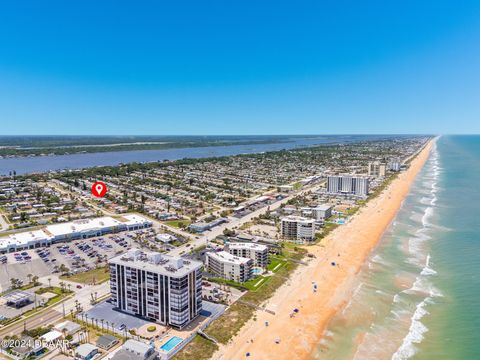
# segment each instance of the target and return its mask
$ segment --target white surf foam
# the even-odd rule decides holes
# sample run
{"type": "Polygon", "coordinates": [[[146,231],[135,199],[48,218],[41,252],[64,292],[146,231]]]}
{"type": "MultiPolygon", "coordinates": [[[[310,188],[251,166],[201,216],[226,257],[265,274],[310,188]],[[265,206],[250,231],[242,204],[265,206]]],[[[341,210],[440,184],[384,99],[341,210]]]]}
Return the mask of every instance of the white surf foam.
{"type": "Polygon", "coordinates": [[[422,270],[420,274],[426,276],[436,275],[438,273],[430,267],[430,254],[428,254],[427,257],[426,261],[425,266],[422,270]]]}
{"type": "Polygon", "coordinates": [[[420,343],[424,338],[424,334],[429,330],[420,320],[429,312],[424,308],[428,303],[428,297],[416,305],[416,309],[411,318],[411,322],[408,333],[403,340],[402,344],[392,356],[392,360],[404,360],[410,358],[416,354],[417,350],[414,344],[420,343]]]}

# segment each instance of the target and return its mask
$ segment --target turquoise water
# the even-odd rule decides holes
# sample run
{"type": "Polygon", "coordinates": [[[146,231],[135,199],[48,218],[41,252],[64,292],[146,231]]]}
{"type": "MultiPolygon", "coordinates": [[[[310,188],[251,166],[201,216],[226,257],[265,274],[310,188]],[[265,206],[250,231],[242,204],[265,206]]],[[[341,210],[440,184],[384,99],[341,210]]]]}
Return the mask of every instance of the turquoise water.
{"type": "Polygon", "coordinates": [[[179,337],[175,336],[171,337],[166,343],[161,346],[161,350],[168,352],[175,348],[175,347],[183,341],[183,339],[179,337]]]}
{"type": "Polygon", "coordinates": [[[346,308],[333,319],[315,355],[316,359],[418,359],[422,360],[441,359],[480,359],[480,344],[478,332],[480,328],[480,218],[479,214],[480,194],[480,136],[443,136],[437,142],[428,161],[417,178],[396,218],[361,272],[352,299],[346,308]]]}
{"type": "Polygon", "coordinates": [[[260,268],[253,268],[252,271],[253,274],[255,275],[259,275],[264,271],[260,268]]]}

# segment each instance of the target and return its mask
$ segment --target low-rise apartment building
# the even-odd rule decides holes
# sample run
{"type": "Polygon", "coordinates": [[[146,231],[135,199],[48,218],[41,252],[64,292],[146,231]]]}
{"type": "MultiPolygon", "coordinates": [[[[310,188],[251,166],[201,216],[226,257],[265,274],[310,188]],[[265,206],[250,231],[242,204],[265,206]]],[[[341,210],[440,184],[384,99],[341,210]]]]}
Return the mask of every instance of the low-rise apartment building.
{"type": "Polygon", "coordinates": [[[230,254],[239,257],[248,258],[253,260],[253,266],[261,267],[266,268],[268,264],[268,257],[269,251],[267,246],[260,244],[244,242],[235,242],[228,244],[228,250],[230,254]]]}
{"type": "Polygon", "coordinates": [[[214,275],[227,280],[230,280],[242,283],[248,281],[252,276],[253,260],[248,258],[240,257],[231,254],[225,251],[218,252],[207,252],[206,257],[206,267],[208,271],[214,275]]]}

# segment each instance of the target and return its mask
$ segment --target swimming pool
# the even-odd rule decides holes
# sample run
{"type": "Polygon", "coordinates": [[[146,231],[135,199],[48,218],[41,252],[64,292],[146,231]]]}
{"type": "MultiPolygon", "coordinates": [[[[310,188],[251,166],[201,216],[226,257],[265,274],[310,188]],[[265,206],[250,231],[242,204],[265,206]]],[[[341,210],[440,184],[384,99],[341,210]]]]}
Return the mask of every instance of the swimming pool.
{"type": "Polygon", "coordinates": [[[183,339],[179,337],[175,336],[174,336],[171,338],[164,344],[159,348],[162,350],[168,352],[175,348],[175,347],[183,341],[183,339]]]}
{"type": "Polygon", "coordinates": [[[262,269],[260,268],[253,268],[252,271],[253,274],[256,275],[260,275],[262,273],[262,269]]]}

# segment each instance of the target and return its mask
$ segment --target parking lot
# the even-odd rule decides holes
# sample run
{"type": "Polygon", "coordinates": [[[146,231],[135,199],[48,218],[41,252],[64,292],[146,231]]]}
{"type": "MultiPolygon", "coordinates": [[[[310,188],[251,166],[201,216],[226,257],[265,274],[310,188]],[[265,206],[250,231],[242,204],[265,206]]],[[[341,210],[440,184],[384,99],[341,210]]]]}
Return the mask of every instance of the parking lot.
{"type": "Polygon", "coordinates": [[[142,248],[144,250],[155,250],[165,251],[175,246],[162,243],[155,239],[156,232],[153,228],[113,234],[85,239],[53,244],[47,247],[26,250],[0,255],[0,290],[5,291],[10,287],[12,278],[18,279],[25,284],[32,278],[27,275],[42,277],[52,274],[59,274],[67,271],[73,273],[83,272],[102,264],[106,264],[107,260],[121,253],[125,252],[132,247],[142,248]]]}

